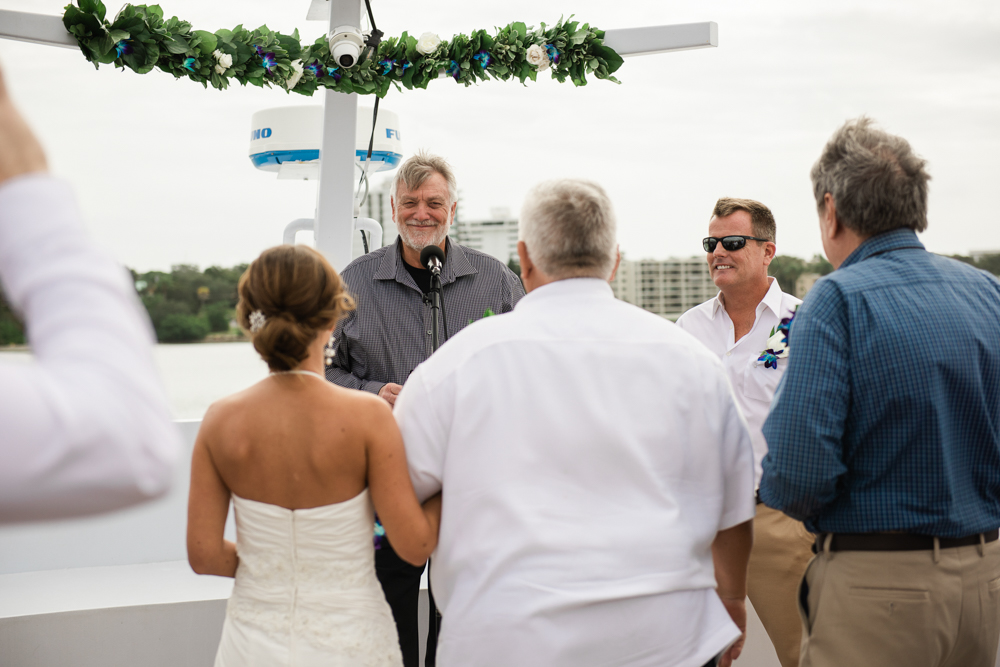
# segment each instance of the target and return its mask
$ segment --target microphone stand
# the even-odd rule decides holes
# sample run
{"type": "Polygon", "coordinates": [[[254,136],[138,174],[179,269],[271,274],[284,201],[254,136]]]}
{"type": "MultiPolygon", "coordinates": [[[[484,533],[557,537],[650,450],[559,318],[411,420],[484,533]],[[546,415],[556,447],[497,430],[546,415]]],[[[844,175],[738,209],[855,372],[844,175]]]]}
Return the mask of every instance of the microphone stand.
{"type": "Polygon", "coordinates": [[[432,312],[432,353],[437,351],[440,345],[440,332],[439,317],[442,311],[441,297],[442,291],[441,272],[443,265],[441,259],[432,253],[430,256],[421,258],[422,262],[431,273],[431,286],[429,291],[425,298],[430,304],[432,312]]]}
{"type": "Polygon", "coordinates": [[[442,285],[440,275],[440,268],[436,271],[432,268],[431,285],[429,293],[430,302],[432,313],[432,352],[436,352],[440,345],[440,337],[439,314],[441,310],[441,295],[442,285]]]}
{"type": "MultiPolygon", "coordinates": [[[[431,272],[431,287],[424,299],[429,299],[432,312],[432,354],[440,347],[440,334],[439,315],[443,312],[441,307],[442,289],[441,275],[442,261],[438,256],[432,255],[425,258],[421,256],[421,261],[431,272]]],[[[436,663],[437,640],[440,630],[440,614],[437,608],[432,591],[430,567],[431,563],[428,558],[427,567],[428,597],[428,633],[424,663],[425,667],[434,667],[436,663]]]]}

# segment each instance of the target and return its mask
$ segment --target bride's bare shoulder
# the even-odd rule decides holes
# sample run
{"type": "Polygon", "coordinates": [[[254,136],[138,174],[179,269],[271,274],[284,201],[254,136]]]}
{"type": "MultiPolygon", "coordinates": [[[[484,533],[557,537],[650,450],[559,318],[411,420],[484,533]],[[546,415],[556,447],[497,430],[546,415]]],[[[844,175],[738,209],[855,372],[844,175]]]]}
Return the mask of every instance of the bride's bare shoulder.
{"type": "Polygon", "coordinates": [[[209,406],[202,420],[202,430],[211,428],[218,424],[223,424],[238,417],[243,413],[253,409],[253,405],[259,400],[263,391],[263,380],[240,391],[217,400],[209,406]]]}

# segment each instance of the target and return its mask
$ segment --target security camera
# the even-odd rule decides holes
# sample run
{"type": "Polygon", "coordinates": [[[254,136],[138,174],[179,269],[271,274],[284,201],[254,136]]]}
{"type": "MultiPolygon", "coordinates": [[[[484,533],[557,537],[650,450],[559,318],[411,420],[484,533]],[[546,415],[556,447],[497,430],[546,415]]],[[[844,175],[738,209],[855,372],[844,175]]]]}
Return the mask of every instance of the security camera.
{"type": "Polygon", "coordinates": [[[338,65],[344,68],[350,68],[358,62],[365,45],[365,38],[359,28],[351,26],[343,26],[335,29],[327,36],[331,53],[338,65]]]}

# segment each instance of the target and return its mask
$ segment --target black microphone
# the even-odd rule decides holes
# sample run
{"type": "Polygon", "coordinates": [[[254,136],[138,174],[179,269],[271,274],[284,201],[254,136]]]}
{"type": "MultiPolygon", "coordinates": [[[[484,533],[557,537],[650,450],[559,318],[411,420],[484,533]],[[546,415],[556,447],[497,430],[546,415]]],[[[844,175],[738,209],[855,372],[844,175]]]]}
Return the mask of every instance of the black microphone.
{"type": "Polygon", "coordinates": [[[438,246],[434,245],[425,246],[421,251],[420,256],[421,265],[430,270],[433,275],[439,276],[445,259],[444,251],[438,246]]]}

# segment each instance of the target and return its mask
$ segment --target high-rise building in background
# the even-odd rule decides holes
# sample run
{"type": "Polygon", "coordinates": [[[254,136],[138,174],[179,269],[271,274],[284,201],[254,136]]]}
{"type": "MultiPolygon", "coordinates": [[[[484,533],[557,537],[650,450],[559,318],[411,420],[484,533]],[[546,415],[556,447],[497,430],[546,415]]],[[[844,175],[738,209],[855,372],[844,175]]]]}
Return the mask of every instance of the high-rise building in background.
{"type": "MultiPolygon", "coordinates": [[[[386,178],[377,182],[370,188],[368,195],[361,208],[361,216],[373,219],[381,224],[383,231],[382,245],[385,246],[395,242],[398,235],[396,227],[392,220],[392,215],[390,197],[391,178],[386,178]]],[[[354,243],[355,248],[361,243],[360,234],[356,234],[357,238],[354,243]]]]}
{"type": "Polygon", "coordinates": [[[451,237],[455,242],[489,254],[505,264],[512,259],[517,259],[518,223],[507,208],[492,208],[489,220],[467,221],[463,216],[457,215],[451,231],[451,237]]]}
{"type": "Polygon", "coordinates": [[[718,291],[711,278],[708,265],[703,256],[681,259],[654,260],[650,259],[634,261],[626,260],[623,255],[617,274],[611,284],[614,293],[617,298],[669,319],[676,320],[683,312],[715,296],[718,291]]]}
{"type": "Polygon", "coordinates": [[[1000,249],[995,250],[976,250],[970,251],[969,255],[973,261],[978,262],[984,258],[990,256],[996,255],[1000,255],[1000,249]]]}

